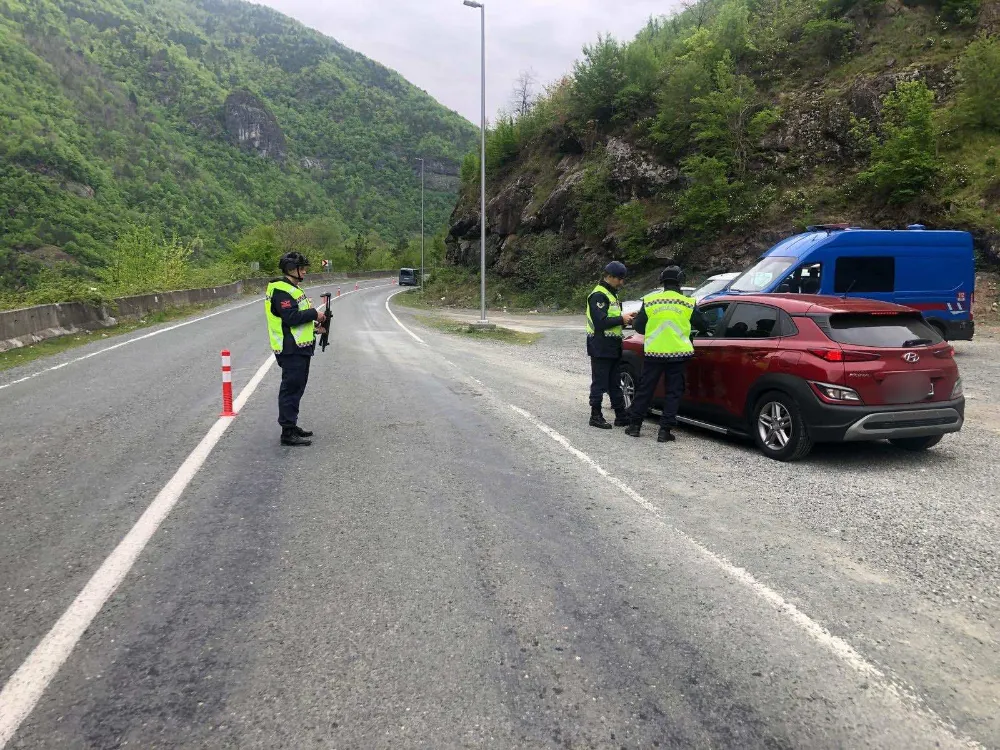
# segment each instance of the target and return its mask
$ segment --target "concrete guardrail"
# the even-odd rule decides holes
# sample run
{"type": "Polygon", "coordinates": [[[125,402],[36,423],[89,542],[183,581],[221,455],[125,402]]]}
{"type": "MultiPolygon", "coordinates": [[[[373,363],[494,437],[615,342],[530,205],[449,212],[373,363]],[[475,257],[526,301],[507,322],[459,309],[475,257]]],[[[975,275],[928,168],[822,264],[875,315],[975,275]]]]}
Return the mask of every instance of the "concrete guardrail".
{"type": "MultiPolygon", "coordinates": [[[[199,289],[170,291],[120,298],[106,305],[94,305],[83,302],[54,303],[0,312],[0,352],[30,345],[49,338],[113,326],[123,319],[138,319],[152,312],[192,305],[223,301],[248,293],[259,293],[267,286],[268,279],[261,278],[238,281],[231,284],[199,289]]],[[[374,278],[397,273],[391,270],[382,271],[320,274],[309,275],[306,282],[309,286],[330,282],[374,278]]]]}

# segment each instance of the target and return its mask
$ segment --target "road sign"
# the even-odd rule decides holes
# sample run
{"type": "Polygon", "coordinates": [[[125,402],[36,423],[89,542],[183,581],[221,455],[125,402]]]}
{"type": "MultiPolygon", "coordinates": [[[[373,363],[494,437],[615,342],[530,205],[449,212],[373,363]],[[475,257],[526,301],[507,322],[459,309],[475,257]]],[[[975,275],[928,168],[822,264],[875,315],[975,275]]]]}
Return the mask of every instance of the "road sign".
{"type": "Polygon", "coordinates": [[[322,259],[322,268],[327,271],[330,267],[332,261],[324,259],[323,261],[322,259]]]}

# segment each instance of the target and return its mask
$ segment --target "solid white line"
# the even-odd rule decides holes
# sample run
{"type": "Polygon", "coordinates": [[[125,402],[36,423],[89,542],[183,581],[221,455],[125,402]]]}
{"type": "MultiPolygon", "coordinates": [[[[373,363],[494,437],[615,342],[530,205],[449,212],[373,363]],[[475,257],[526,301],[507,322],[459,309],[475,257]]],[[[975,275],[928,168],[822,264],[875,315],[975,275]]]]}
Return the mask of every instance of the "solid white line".
{"type": "MultiPolygon", "coordinates": [[[[68,361],[30,374],[24,377],[0,385],[1,390],[32,379],[46,373],[61,369],[65,367],[121,348],[137,342],[196,323],[241,309],[261,302],[264,298],[257,298],[251,301],[228,307],[219,311],[186,321],[126,340],[68,361]]],[[[329,284],[306,287],[306,289],[318,289],[329,284]]],[[[342,297],[355,292],[353,290],[341,295],[342,297]]],[[[374,287],[362,287],[359,291],[374,287]]]]}
{"type": "MultiPolygon", "coordinates": [[[[133,527],[90,579],[82,591],[0,691],[0,750],[2,750],[37,703],[86,630],[130,571],[140,554],[168,515],[232,422],[234,417],[220,417],[156,497],[133,527]]],[[[269,355],[237,397],[233,406],[235,412],[242,409],[275,362],[274,355],[269,355]]]]}
{"type": "MultiPolygon", "coordinates": [[[[232,422],[233,417],[222,417],[217,421],[128,533],[93,576],[75,600],[10,679],[0,693],[0,748],[4,747],[22,722],[29,714],[90,624],[131,569],[139,555],[177,502],[183,492],[232,422]]],[[[270,366],[272,356],[265,365],[270,366]]]]}
{"type": "MultiPolygon", "coordinates": [[[[924,705],[920,698],[907,689],[897,684],[876,666],[868,661],[845,640],[836,636],[784,598],[781,594],[762,583],[745,569],[731,563],[676,527],[667,523],[660,508],[648,500],[626,483],[603,468],[598,462],[576,447],[563,435],[524,409],[503,401],[478,379],[468,375],[458,366],[445,358],[443,359],[482,387],[495,398],[563,447],[569,453],[592,469],[657,519],[659,523],[676,534],[727,575],[745,586],[775,609],[778,613],[786,616],[815,641],[880,688],[887,695],[909,709],[925,717],[950,734],[966,747],[978,750],[984,747],[974,740],[958,735],[955,728],[924,705]]],[[[413,335],[400,321],[393,316],[402,328],[413,335]]]]}
{"type": "Polygon", "coordinates": [[[968,748],[982,748],[980,744],[969,738],[958,735],[953,727],[924,705],[920,698],[895,682],[880,669],[868,661],[845,640],[833,634],[786,599],[779,593],[758,580],[747,570],[735,565],[706,547],[691,536],[665,521],[661,510],[642,496],[626,483],[608,472],[592,458],[572,445],[567,438],[527,411],[512,404],[506,404],[517,414],[547,435],[650,513],[664,526],[676,534],[727,575],[749,588],[752,592],[772,606],[778,613],[786,616],[816,642],[827,649],[857,672],[879,686],[883,692],[911,710],[923,715],[948,732],[968,748]]]}
{"type": "Polygon", "coordinates": [[[395,314],[391,310],[389,305],[390,299],[406,290],[400,290],[388,296],[385,303],[386,310],[400,328],[401,328],[415,340],[419,343],[426,346],[426,342],[401,322],[395,314]]]}

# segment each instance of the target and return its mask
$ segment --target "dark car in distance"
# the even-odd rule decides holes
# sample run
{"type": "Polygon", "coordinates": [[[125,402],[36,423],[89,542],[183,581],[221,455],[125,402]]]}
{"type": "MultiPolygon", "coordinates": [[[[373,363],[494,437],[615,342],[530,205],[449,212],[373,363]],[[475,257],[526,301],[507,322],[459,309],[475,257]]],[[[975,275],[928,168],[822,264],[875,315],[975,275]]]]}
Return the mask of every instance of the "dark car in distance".
{"type": "MultiPolygon", "coordinates": [[[[678,421],[720,433],[751,437],[766,456],[783,461],[802,459],[817,442],[869,441],[886,439],[901,448],[917,451],[935,446],[945,434],[960,431],[964,420],[964,396],[954,351],[918,311],[881,301],[805,294],[738,295],[715,297],[698,306],[705,319],[705,329],[691,332],[696,354],[687,367],[687,385],[678,421]]],[[[624,341],[623,387],[630,405],[641,372],[643,336],[635,333],[624,341]]],[[[663,395],[662,381],[657,390],[654,408],[663,395]]]]}
{"type": "Polygon", "coordinates": [[[420,286],[420,271],[412,268],[401,268],[399,274],[398,286],[420,286]]]}

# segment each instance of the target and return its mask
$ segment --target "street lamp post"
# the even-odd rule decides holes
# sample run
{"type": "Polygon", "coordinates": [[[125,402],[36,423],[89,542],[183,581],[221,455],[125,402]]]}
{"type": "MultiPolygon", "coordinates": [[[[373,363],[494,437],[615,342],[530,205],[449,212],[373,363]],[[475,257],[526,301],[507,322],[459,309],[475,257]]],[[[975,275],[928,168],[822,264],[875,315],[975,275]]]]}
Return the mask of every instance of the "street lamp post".
{"type": "Polygon", "coordinates": [[[424,265],[424,238],[425,234],[424,227],[424,200],[425,178],[425,159],[420,158],[421,166],[421,292],[424,292],[424,276],[425,272],[424,265]]]}
{"type": "Polygon", "coordinates": [[[477,325],[491,327],[487,319],[486,304],[486,140],[486,45],[485,22],[485,5],[475,0],[464,0],[463,5],[481,10],[481,31],[482,69],[481,94],[482,99],[481,128],[481,213],[480,219],[481,231],[481,319],[477,325]]]}

